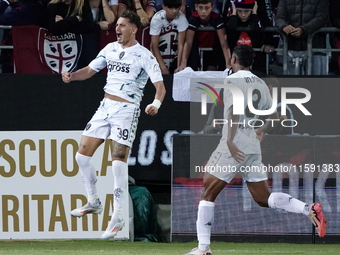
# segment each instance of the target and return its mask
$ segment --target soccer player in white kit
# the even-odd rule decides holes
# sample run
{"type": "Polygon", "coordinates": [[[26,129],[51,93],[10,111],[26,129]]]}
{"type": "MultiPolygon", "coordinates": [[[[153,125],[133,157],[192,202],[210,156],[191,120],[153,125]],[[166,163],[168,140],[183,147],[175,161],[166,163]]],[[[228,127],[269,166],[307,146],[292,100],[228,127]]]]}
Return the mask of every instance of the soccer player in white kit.
{"type": "Polygon", "coordinates": [[[72,81],[88,79],[106,66],[108,70],[106,84],[104,88],[105,96],[96,112],[85,128],[80,142],[79,149],[75,157],[81,172],[88,198],[88,203],[81,208],[74,209],[71,213],[72,216],[79,217],[89,213],[101,213],[103,209],[97,193],[96,184],[97,180],[95,171],[91,159],[95,151],[109,136],[113,143],[112,168],[114,179],[113,185],[114,203],[114,211],[106,231],[102,234],[102,239],[107,239],[115,237],[118,231],[124,227],[124,222],[122,215],[124,197],[128,194],[127,186],[128,180],[128,167],[127,160],[129,152],[135,137],[140,110],[139,105],[149,76],[156,89],[155,98],[153,102],[146,107],[145,112],[152,116],[157,114],[166,93],[160,68],[155,58],[150,51],[139,44],[135,39],[137,31],[141,24],[139,16],[135,13],[130,11],[124,11],[116,23],[117,41],[109,44],[101,50],[96,58],[88,66],[73,73],[66,72],[62,74],[62,78],[65,83],[72,81]]]}
{"type": "MultiPolygon", "coordinates": [[[[202,194],[198,209],[198,215],[196,225],[199,245],[186,255],[212,255],[210,244],[211,229],[214,221],[214,202],[218,194],[222,191],[226,184],[232,180],[236,172],[240,172],[254,200],[262,207],[267,207],[281,209],[290,212],[301,213],[309,217],[318,230],[319,236],[324,237],[326,228],[326,221],[322,213],[322,206],[317,203],[309,205],[284,193],[278,192],[270,192],[267,179],[267,173],[264,171],[239,171],[245,167],[261,170],[262,162],[260,142],[257,136],[271,129],[272,121],[268,121],[259,129],[255,132],[253,127],[254,123],[249,125],[248,121],[259,118],[249,110],[247,96],[249,87],[253,88],[252,97],[254,108],[258,110],[267,110],[272,108],[272,100],[266,83],[249,71],[250,67],[253,62],[254,51],[250,46],[244,45],[239,45],[234,48],[231,61],[232,68],[235,73],[229,76],[225,80],[225,84],[236,86],[242,91],[244,98],[244,115],[239,115],[233,114],[233,96],[230,90],[224,90],[224,119],[229,121],[223,126],[222,137],[219,144],[211,156],[206,166],[206,172],[204,177],[202,194]],[[238,171],[214,172],[208,173],[208,169],[213,166],[218,169],[216,166],[225,166],[236,169],[238,171]]],[[[276,111],[269,116],[269,119],[279,119],[276,111]]]]}

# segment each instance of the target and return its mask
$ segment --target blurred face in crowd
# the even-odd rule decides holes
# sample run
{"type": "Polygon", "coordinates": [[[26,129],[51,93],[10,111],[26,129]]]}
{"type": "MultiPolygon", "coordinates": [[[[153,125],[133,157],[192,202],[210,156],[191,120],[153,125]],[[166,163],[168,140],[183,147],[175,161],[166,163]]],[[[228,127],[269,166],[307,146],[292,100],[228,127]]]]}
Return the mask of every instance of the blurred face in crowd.
{"type": "Polygon", "coordinates": [[[237,8],[236,10],[238,17],[242,20],[240,21],[245,22],[249,19],[252,12],[253,11],[249,9],[237,8]]]}
{"type": "Polygon", "coordinates": [[[166,16],[168,21],[173,21],[171,20],[175,19],[179,12],[180,8],[170,8],[166,6],[162,5],[163,9],[165,10],[166,16]]]}
{"type": "Polygon", "coordinates": [[[135,41],[135,34],[136,34],[138,29],[137,28],[135,25],[129,22],[129,19],[120,17],[122,18],[119,18],[116,24],[116,26],[117,42],[119,43],[123,46],[127,45],[127,44],[135,41]]]}
{"type": "Polygon", "coordinates": [[[195,4],[195,8],[198,13],[199,16],[201,20],[205,21],[209,20],[211,12],[213,11],[214,6],[210,3],[206,4],[195,4]]]}

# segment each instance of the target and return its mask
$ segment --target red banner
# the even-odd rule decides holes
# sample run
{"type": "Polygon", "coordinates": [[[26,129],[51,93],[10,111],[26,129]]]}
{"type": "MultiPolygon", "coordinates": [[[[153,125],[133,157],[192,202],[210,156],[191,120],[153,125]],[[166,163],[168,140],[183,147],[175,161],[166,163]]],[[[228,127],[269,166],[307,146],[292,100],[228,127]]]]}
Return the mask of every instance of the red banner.
{"type": "Polygon", "coordinates": [[[36,26],[31,25],[27,26],[13,26],[13,53],[16,73],[62,73],[68,71],[72,71],[76,70],[78,61],[82,48],[82,36],[72,33],[56,36],[50,33],[46,29],[36,26]]]}

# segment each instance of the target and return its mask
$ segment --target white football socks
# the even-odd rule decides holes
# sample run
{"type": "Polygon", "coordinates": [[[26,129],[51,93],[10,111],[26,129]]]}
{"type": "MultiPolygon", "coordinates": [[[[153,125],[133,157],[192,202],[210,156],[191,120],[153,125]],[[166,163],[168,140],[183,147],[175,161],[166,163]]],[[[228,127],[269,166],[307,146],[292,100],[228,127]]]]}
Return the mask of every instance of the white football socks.
{"type": "Polygon", "coordinates": [[[281,209],[282,209],[289,212],[297,213],[301,213],[307,216],[309,215],[309,209],[308,204],[305,203],[295,198],[294,198],[288,194],[279,192],[274,192],[272,193],[271,193],[268,200],[268,204],[270,208],[281,209]]]}
{"type": "Polygon", "coordinates": [[[214,203],[209,201],[201,200],[198,207],[198,215],[196,224],[197,230],[197,236],[199,243],[198,248],[202,251],[204,251],[208,249],[210,245],[211,229],[213,225],[214,221],[214,207],[215,207],[214,203]]]}
{"type": "Polygon", "coordinates": [[[114,204],[113,202],[114,210],[114,214],[121,214],[123,209],[124,198],[126,194],[128,191],[128,164],[122,161],[118,160],[113,160],[112,165],[112,170],[114,178],[114,183],[113,187],[114,189],[113,193],[114,197],[114,204]]]}
{"type": "Polygon", "coordinates": [[[92,157],[86,156],[81,154],[77,152],[75,157],[76,161],[77,162],[81,173],[87,194],[89,202],[95,201],[99,202],[97,200],[98,198],[96,185],[97,179],[96,175],[95,170],[92,163],[92,157]]]}

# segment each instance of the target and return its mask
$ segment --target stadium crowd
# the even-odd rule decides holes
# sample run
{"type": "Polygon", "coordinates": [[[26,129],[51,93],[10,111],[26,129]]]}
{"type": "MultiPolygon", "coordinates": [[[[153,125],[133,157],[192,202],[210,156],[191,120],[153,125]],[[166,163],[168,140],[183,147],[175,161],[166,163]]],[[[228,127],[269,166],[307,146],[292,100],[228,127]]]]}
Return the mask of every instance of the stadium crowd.
{"type": "MultiPolygon", "coordinates": [[[[257,50],[252,70],[259,75],[269,74],[266,68],[266,62],[282,66],[283,62],[282,51],[283,43],[282,36],[286,36],[288,45],[287,74],[295,74],[302,75],[306,74],[308,36],[323,27],[335,27],[340,28],[340,2],[336,0],[313,0],[307,1],[277,0],[161,0],[0,0],[0,25],[15,26],[33,25],[45,28],[50,33],[56,36],[71,33],[82,35],[82,43],[81,52],[76,68],[81,68],[87,65],[107,43],[116,39],[115,30],[115,23],[119,15],[126,9],[135,11],[141,19],[143,27],[139,31],[137,37],[139,43],[153,52],[161,68],[163,74],[176,73],[187,67],[197,70],[224,70],[230,66],[230,58],[234,47],[240,44],[247,44],[257,50]],[[267,27],[278,27],[277,31],[266,32],[267,27]]],[[[332,48],[340,49],[340,33],[322,33],[315,34],[313,41],[313,48],[322,48],[326,51],[313,52],[313,75],[339,75],[340,57],[339,52],[331,52],[326,50],[332,48]]],[[[2,73],[14,73],[14,60],[12,49],[2,49],[0,63],[2,73]]],[[[16,45],[10,29],[4,29],[0,29],[0,38],[3,46],[8,45],[16,45]]]]}

